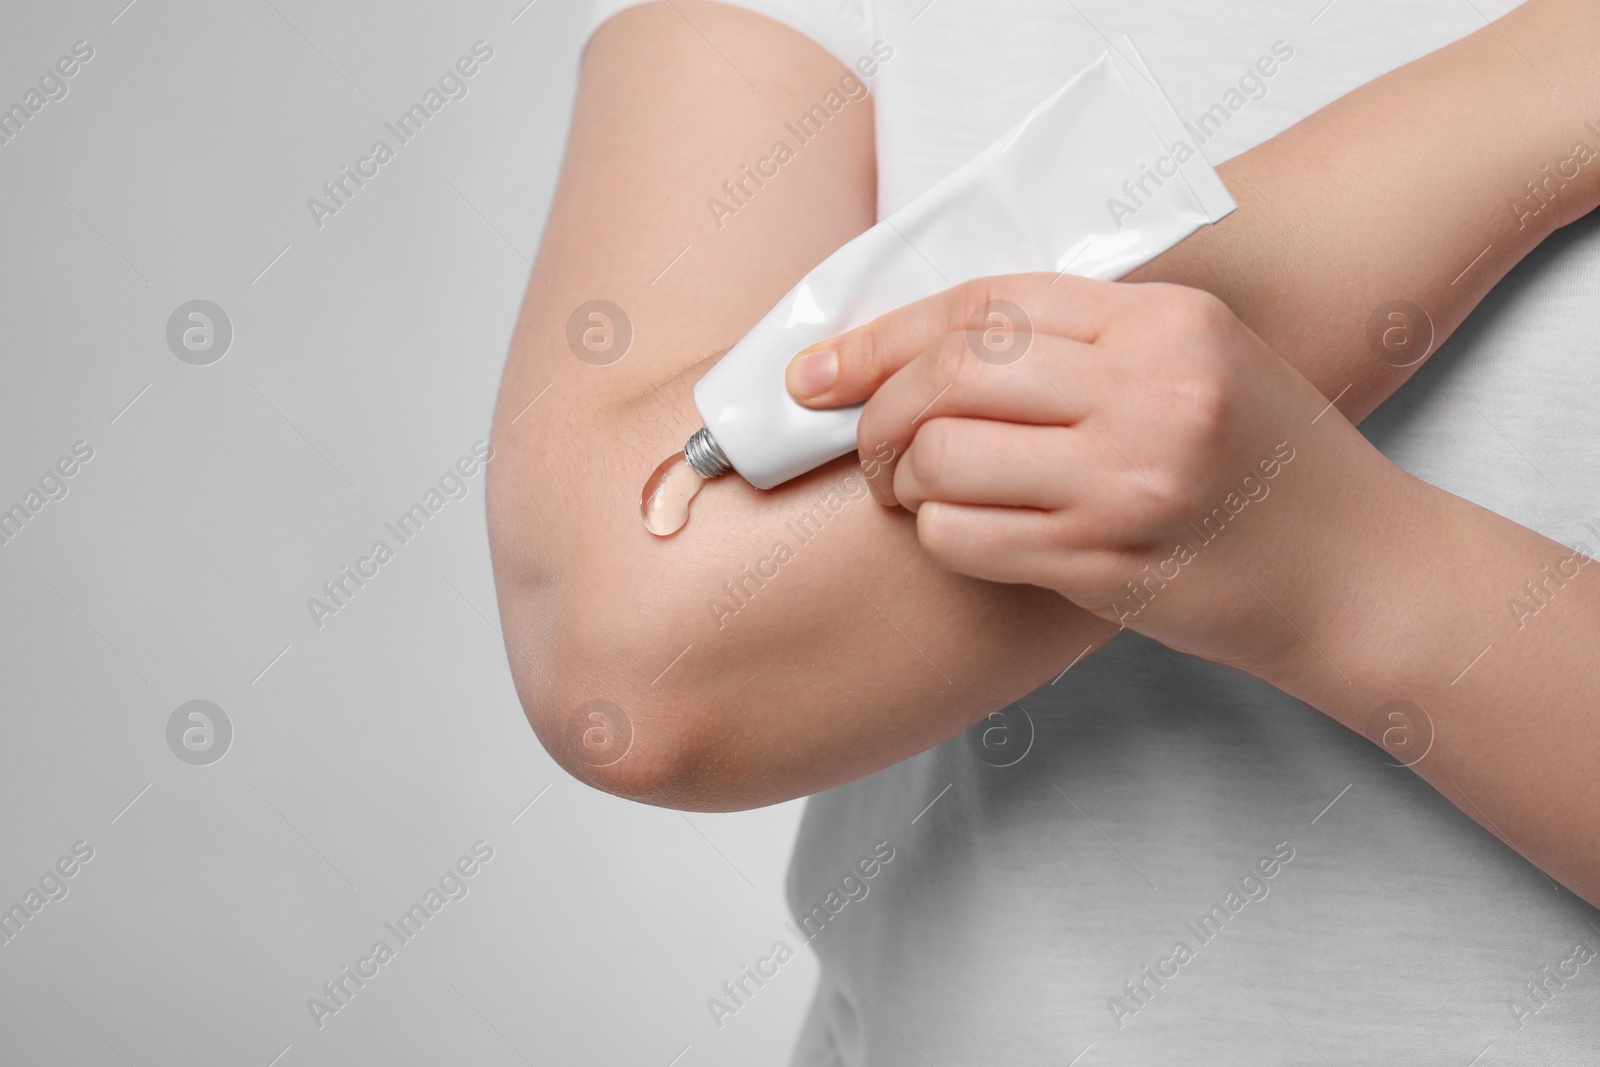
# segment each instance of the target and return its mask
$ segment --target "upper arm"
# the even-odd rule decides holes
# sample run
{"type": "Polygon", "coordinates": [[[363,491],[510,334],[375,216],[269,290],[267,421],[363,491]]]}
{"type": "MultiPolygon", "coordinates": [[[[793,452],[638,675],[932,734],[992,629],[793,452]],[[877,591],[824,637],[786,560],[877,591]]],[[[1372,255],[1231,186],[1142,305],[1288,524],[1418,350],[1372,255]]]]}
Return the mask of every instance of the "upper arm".
{"type": "Polygon", "coordinates": [[[803,145],[787,125],[854,74],[797,32],[741,8],[679,0],[631,9],[600,28],[588,49],[560,182],[509,356],[496,411],[489,495],[491,545],[505,636],[520,697],[545,747],[572,772],[615,792],[691,807],[730,807],[772,802],[851,780],[930,746],[1036,686],[1102,627],[1052,593],[1030,587],[992,585],[942,571],[919,550],[912,515],[872,503],[849,456],[766,493],[731,475],[706,486],[684,531],[661,541],[644,532],[638,514],[639,488],[651,470],[698,429],[691,388],[714,356],[734,344],[808,270],[874,221],[873,111],[870,96],[850,101],[803,145]],[[601,298],[622,308],[633,336],[624,356],[605,366],[578,358],[568,341],[569,320],[581,305],[601,298]],[[628,722],[628,754],[604,767],[585,754],[574,710],[589,700],[608,700],[628,722]],[[781,140],[792,155],[757,186],[744,175],[781,140]],[[707,204],[714,197],[737,211],[719,219],[707,204]],[[744,179],[738,203],[722,183],[744,179]]]}
{"type": "Polygon", "coordinates": [[[873,222],[874,162],[871,97],[845,105],[809,143],[801,146],[785,126],[849,74],[829,53],[796,32],[742,7],[680,0],[631,8],[598,28],[585,54],[561,177],[541,247],[519,328],[509,385],[520,384],[525,363],[540,387],[548,380],[583,394],[572,403],[605,403],[632,399],[734,341],[808,269],[873,222]],[[573,359],[561,335],[572,310],[592,298],[621,305],[635,328],[635,347],[618,363],[598,369],[573,359]],[[792,147],[793,158],[768,179],[746,177],[781,139],[792,147]],[[708,204],[714,199],[735,212],[718,218],[708,204]],[[748,194],[729,195],[725,182],[742,183],[748,194]],[[563,342],[544,352],[546,340],[563,342]]]}

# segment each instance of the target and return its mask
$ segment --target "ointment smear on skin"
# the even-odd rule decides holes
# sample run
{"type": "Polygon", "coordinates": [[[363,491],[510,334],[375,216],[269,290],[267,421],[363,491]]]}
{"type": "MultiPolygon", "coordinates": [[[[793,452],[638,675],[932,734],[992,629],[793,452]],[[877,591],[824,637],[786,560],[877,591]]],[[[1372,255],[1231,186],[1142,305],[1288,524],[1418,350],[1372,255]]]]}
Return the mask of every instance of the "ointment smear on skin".
{"type": "Polygon", "coordinates": [[[647,530],[658,537],[670,536],[682,528],[688,520],[690,504],[706,480],[691,467],[681,452],[669,457],[656,468],[643,487],[640,506],[642,520],[647,530]]]}

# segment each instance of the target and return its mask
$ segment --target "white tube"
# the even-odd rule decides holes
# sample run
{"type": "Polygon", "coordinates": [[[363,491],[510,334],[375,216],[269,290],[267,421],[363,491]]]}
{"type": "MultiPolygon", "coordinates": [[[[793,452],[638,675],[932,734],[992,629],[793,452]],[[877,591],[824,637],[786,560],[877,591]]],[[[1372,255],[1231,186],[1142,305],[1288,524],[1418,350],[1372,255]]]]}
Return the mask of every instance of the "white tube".
{"type": "Polygon", "coordinates": [[[1041,103],[1000,139],[887,218],[841,247],[807,275],[696,384],[693,398],[705,425],[686,449],[692,466],[709,477],[731,467],[757,488],[769,489],[855,449],[861,405],[813,410],[796,402],[786,390],[785,367],[797,352],[900,307],[974,278],[1045,270],[1113,281],[1160,254],[1202,226],[1219,220],[1237,206],[1214,171],[1185,134],[1183,124],[1126,37],[1041,103]]]}

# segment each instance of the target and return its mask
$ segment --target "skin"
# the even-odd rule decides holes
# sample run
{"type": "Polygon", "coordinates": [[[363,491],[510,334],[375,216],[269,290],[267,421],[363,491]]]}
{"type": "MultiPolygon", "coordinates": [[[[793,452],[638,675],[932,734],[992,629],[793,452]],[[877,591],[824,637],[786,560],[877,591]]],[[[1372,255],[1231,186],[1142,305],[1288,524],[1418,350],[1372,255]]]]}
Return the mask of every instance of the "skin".
{"type": "Polygon", "coordinates": [[[1160,284],[1119,285],[1040,274],[990,279],[892,313],[805,360],[833,353],[841,374],[829,394],[844,403],[866,398],[859,441],[891,441],[896,459],[876,465],[883,498],[915,514],[919,542],[941,566],[973,577],[1050,588],[1093,614],[1194,654],[1255,674],[1360,732],[1382,703],[1403,699],[1396,754],[1487,828],[1591,903],[1600,903],[1600,791],[1588,757],[1600,744],[1592,694],[1600,679],[1592,638],[1600,629],[1600,563],[1413,477],[1385,459],[1319,392],[1216,299],[1197,290],[1160,284]],[[1008,299],[1029,313],[1035,336],[1022,358],[996,365],[952,310],[1008,299]],[[1432,728],[1426,751],[1403,751],[1405,731],[1432,728]],[[1523,591],[1530,581],[1542,587],[1542,606],[1523,591]],[[925,345],[918,333],[932,327],[940,335],[925,345]]]}
{"type": "MultiPolygon", "coordinates": [[[[703,205],[846,73],[832,57],[794,32],[741,9],[681,0],[632,9],[601,28],[588,47],[563,173],[514,338],[497,404],[488,488],[491,547],[510,666],[528,719],[551,754],[580,779],[623,796],[691,810],[726,810],[762,805],[842,784],[928,748],[1038,687],[1115,635],[1117,627],[1046,587],[990,581],[944,567],[923,547],[911,512],[872,505],[852,456],[765,493],[729,476],[706,486],[684,531],[662,542],[640,528],[637,487],[699,426],[690,395],[696,379],[813,265],[874,221],[871,98],[854,101],[720,229],[703,205]],[[600,295],[626,308],[634,338],[624,357],[603,367],[575,358],[565,336],[574,309],[600,295]],[[831,487],[845,503],[803,544],[786,526],[831,487]],[[746,582],[745,607],[718,620],[709,605],[733,581],[746,582]],[[743,572],[770,560],[780,539],[793,555],[758,587],[743,572]]],[[[1592,168],[1519,229],[1506,204],[1543,165],[1564,158],[1600,105],[1590,60],[1600,42],[1600,15],[1570,0],[1534,0],[1495,25],[1371,83],[1220,168],[1241,210],[1140,271],[1139,278],[1204,287],[1342,413],[1358,419],[1406,379],[1366,349],[1365,324],[1375,306],[1401,295],[1426,307],[1441,342],[1503,273],[1550,232],[1600,203],[1592,168]],[[1450,281],[1492,244],[1456,285],[1450,281]]]]}

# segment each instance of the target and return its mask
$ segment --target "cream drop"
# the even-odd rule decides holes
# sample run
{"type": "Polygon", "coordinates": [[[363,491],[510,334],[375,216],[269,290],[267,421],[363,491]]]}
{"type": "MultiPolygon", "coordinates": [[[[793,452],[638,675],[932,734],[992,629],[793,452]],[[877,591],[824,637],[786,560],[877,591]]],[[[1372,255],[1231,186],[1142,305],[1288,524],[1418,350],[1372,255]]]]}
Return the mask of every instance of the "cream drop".
{"type": "Polygon", "coordinates": [[[659,537],[670,536],[683,527],[688,520],[690,504],[706,480],[688,464],[684,454],[680,452],[663,461],[646,481],[641,495],[640,510],[644,525],[649,532],[659,537]]]}

